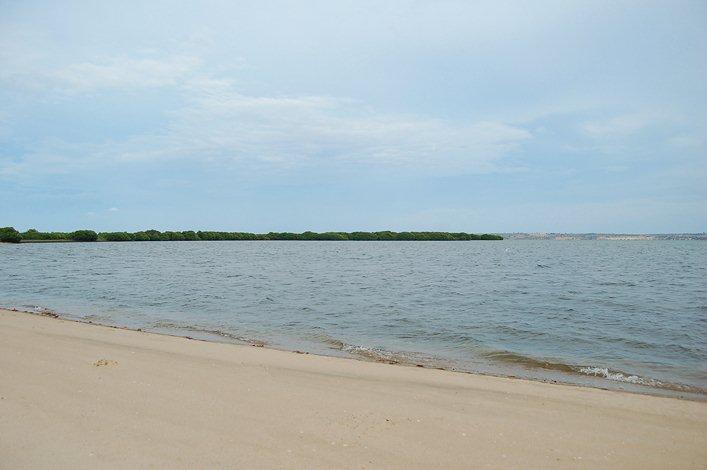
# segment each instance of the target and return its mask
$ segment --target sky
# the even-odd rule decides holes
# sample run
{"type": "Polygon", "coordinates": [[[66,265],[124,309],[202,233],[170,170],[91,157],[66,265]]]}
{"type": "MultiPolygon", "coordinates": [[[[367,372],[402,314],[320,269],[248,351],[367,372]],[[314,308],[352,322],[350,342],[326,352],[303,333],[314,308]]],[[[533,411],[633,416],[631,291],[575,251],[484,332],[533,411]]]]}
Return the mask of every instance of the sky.
{"type": "Polygon", "coordinates": [[[276,231],[439,230],[475,232],[595,232],[654,233],[707,231],[707,2],[703,1],[355,1],[0,1],[0,226],[44,230],[183,230],[276,231]]]}

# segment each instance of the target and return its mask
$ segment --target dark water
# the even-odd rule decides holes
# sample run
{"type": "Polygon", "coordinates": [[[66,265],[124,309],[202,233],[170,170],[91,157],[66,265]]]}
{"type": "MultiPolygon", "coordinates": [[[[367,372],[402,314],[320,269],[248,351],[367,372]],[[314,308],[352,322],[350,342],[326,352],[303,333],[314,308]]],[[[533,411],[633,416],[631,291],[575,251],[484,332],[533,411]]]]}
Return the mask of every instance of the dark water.
{"type": "Polygon", "coordinates": [[[307,350],[314,353],[361,356],[375,359],[643,391],[705,396],[707,385],[707,244],[693,241],[506,241],[498,242],[176,242],[0,245],[0,305],[21,308],[48,308],[71,317],[103,323],[219,340],[262,341],[277,348],[307,350]]]}

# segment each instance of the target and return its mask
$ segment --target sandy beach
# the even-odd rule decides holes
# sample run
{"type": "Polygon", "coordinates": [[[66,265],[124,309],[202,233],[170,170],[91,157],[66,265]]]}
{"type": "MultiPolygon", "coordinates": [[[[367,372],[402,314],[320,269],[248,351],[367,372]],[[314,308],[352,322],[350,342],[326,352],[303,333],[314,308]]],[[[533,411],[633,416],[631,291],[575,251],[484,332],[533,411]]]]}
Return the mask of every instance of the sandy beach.
{"type": "Polygon", "coordinates": [[[213,343],[86,324],[0,309],[0,468],[196,468],[219,467],[300,468],[701,468],[707,467],[707,403],[553,384],[292,353],[255,347],[213,343]]]}

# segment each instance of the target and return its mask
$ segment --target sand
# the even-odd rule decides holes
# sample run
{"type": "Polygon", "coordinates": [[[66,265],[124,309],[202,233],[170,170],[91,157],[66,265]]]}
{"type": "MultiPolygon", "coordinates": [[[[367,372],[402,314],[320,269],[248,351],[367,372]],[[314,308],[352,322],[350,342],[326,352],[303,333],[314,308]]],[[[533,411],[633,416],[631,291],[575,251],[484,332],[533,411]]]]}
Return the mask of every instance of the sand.
{"type": "Polygon", "coordinates": [[[707,468],[707,403],[570,386],[300,354],[255,347],[213,343],[80,323],[17,312],[0,311],[0,468],[382,468],[707,468]]]}

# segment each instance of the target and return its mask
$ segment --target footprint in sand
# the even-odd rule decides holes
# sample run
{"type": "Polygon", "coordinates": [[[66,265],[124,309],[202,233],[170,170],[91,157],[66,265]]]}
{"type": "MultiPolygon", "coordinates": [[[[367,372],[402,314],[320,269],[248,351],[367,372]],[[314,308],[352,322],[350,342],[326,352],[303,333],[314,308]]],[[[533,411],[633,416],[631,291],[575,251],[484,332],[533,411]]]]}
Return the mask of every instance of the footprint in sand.
{"type": "Polygon", "coordinates": [[[119,362],[111,360],[101,359],[97,361],[92,364],[97,367],[104,366],[117,366],[119,362]]]}

